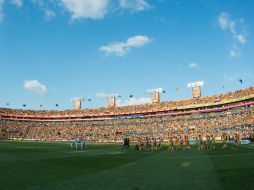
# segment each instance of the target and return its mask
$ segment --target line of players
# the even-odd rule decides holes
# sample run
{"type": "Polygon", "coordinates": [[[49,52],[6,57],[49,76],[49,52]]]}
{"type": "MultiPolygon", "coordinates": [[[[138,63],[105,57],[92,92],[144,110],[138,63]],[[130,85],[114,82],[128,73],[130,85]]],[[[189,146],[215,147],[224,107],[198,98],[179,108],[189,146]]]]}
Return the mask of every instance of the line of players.
{"type": "MultiPolygon", "coordinates": [[[[152,151],[156,151],[162,148],[162,140],[161,136],[160,138],[151,138],[153,139],[146,137],[145,140],[142,140],[142,138],[139,138],[135,146],[135,150],[143,150],[143,149],[152,151]]],[[[123,150],[125,151],[129,149],[130,147],[130,142],[129,138],[124,138],[123,143],[123,150]]]]}
{"type": "MultiPolygon", "coordinates": [[[[143,141],[142,138],[139,138],[135,146],[135,150],[141,150],[143,149],[152,151],[156,151],[162,148],[162,139],[161,137],[157,138],[153,138],[151,139],[147,137],[143,141]]],[[[168,150],[170,151],[183,149],[181,150],[190,150],[190,143],[189,139],[187,135],[183,136],[171,137],[169,137],[168,146],[168,150]]],[[[215,136],[213,135],[214,134],[210,135],[207,134],[203,140],[203,136],[199,133],[197,140],[198,147],[197,150],[208,149],[214,149],[216,148],[215,144],[216,144],[215,136]]],[[[227,145],[230,139],[229,138],[224,132],[221,137],[222,144],[222,148],[227,148],[227,145]]],[[[123,146],[123,150],[127,150],[130,146],[130,142],[129,138],[125,138],[124,141],[123,146]]],[[[238,149],[240,146],[240,137],[238,133],[235,133],[234,140],[235,138],[235,144],[238,149]]]]}
{"type": "MultiPolygon", "coordinates": [[[[176,137],[175,139],[172,137],[169,138],[169,142],[168,149],[169,151],[173,151],[174,149],[174,144],[176,150],[182,149],[184,150],[188,150],[190,149],[190,145],[188,136],[184,136],[184,138],[180,137],[176,137]]],[[[199,134],[197,140],[198,146],[197,150],[208,149],[214,149],[216,148],[215,144],[216,144],[215,136],[213,134],[211,135],[206,134],[205,137],[205,141],[201,134],[199,134]]],[[[229,136],[224,133],[221,136],[222,148],[227,148],[228,144],[230,141],[229,136]]],[[[240,142],[240,137],[239,133],[235,133],[235,134],[234,138],[236,147],[239,148],[241,143],[240,142]]]]}

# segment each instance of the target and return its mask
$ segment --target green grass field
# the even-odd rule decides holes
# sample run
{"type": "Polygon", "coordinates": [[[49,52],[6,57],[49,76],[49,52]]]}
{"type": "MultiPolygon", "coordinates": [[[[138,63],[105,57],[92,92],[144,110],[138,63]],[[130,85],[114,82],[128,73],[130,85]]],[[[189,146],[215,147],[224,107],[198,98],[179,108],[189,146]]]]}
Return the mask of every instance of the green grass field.
{"type": "Polygon", "coordinates": [[[62,143],[27,142],[5,141],[0,141],[0,190],[7,190],[36,189],[45,190],[53,189],[56,190],[85,189],[83,190],[91,189],[95,190],[108,189],[112,190],[117,189],[143,190],[154,189],[211,189],[215,190],[222,189],[254,189],[254,146],[250,145],[244,145],[238,150],[231,144],[227,150],[221,149],[219,143],[216,150],[207,150],[197,151],[194,145],[190,151],[167,152],[165,148],[157,152],[137,151],[121,152],[121,145],[115,144],[91,144],[88,150],[71,150],[68,144],[62,143]]]}

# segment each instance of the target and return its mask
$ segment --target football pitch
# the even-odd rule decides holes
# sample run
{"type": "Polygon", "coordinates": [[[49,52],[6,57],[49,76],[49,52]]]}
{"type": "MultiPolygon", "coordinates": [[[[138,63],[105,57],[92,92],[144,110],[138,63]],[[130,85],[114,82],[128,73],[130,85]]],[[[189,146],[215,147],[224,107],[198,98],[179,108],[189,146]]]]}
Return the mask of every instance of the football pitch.
{"type": "Polygon", "coordinates": [[[229,145],[228,149],[222,149],[220,143],[215,150],[207,150],[197,151],[196,146],[192,146],[190,151],[180,151],[168,152],[165,144],[162,150],[152,152],[143,150],[139,151],[131,150],[127,152],[122,152],[120,144],[91,144],[87,150],[75,150],[70,148],[69,144],[63,143],[29,142],[5,141],[0,141],[0,189],[5,190],[37,189],[44,190],[55,190],[90,189],[97,190],[108,189],[112,190],[119,189],[123,190],[174,189],[211,189],[215,190],[222,189],[254,189],[254,148],[253,144],[247,145],[242,145],[240,149],[236,149],[233,145],[229,145]]]}

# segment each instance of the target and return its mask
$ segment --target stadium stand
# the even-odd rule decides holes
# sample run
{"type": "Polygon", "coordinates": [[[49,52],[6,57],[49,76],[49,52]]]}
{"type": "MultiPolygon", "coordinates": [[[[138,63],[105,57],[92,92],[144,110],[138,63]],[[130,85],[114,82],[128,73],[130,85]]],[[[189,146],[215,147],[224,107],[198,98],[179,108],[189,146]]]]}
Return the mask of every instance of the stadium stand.
{"type": "Polygon", "coordinates": [[[162,137],[167,140],[169,136],[182,135],[186,134],[191,138],[195,138],[201,133],[213,134],[219,137],[222,133],[226,132],[229,136],[233,136],[235,132],[239,132],[242,138],[252,138],[254,133],[254,87],[224,94],[205,97],[185,100],[166,102],[155,104],[149,104],[108,108],[72,110],[56,111],[58,110],[42,110],[38,111],[32,110],[24,110],[0,108],[0,138],[5,139],[23,139],[53,141],[66,141],[77,138],[100,142],[108,142],[121,141],[126,135],[133,141],[137,141],[139,137],[144,138],[162,137]]]}

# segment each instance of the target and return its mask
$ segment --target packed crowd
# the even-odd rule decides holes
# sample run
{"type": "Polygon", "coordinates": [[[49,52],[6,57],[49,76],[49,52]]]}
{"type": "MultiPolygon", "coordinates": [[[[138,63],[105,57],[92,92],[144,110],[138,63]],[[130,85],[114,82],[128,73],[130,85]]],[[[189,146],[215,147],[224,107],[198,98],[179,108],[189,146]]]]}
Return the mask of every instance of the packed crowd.
{"type": "Polygon", "coordinates": [[[156,104],[146,104],[140,105],[124,106],[112,108],[100,108],[92,109],[70,110],[64,110],[60,111],[54,110],[41,110],[37,111],[33,110],[20,110],[16,109],[0,108],[0,114],[14,114],[26,116],[62,116],[79,115],[102,114],[107,114],[112,113],[116,114],[118,113],[135,112],[139,112],[153,110],[161,110],[178,109],[189,107],[201,106],[201,105],[205,106],[223,103],[224,104],[228,102],[235,101],[241,98],[244,98],[254,94],[254,86],[249,88],[245,89],[218,95],[208,96],[199,98],[174,101],[163,102],[156,104]]]}
{"type": "Polygon", "coordinates": [[[249,106],[228,111],[218,112],[204,113],[164,117],[127,119],[117,119],[98,121],[72,121],[68,120],[48,122],[50,121],[31,121],[11,120],[1,119],[0,124],[0,138],[11,139],[15,138],[52,141],[69,141],[78,138],[99,142],[116,142],[128,137],[132,141],[137,141],[141,138],[160,138],[167,141],[170,136],[186,135],[190,138],[196,138],[200,134],[204,135],[208,134],[212,134],[216,137],[221,137],[222,133],[227,133],[229,136],[234,135],[235,131],[240,133],[241,138],[245,138],[252,137],[254,133],[254,106],[249,106]]]}

